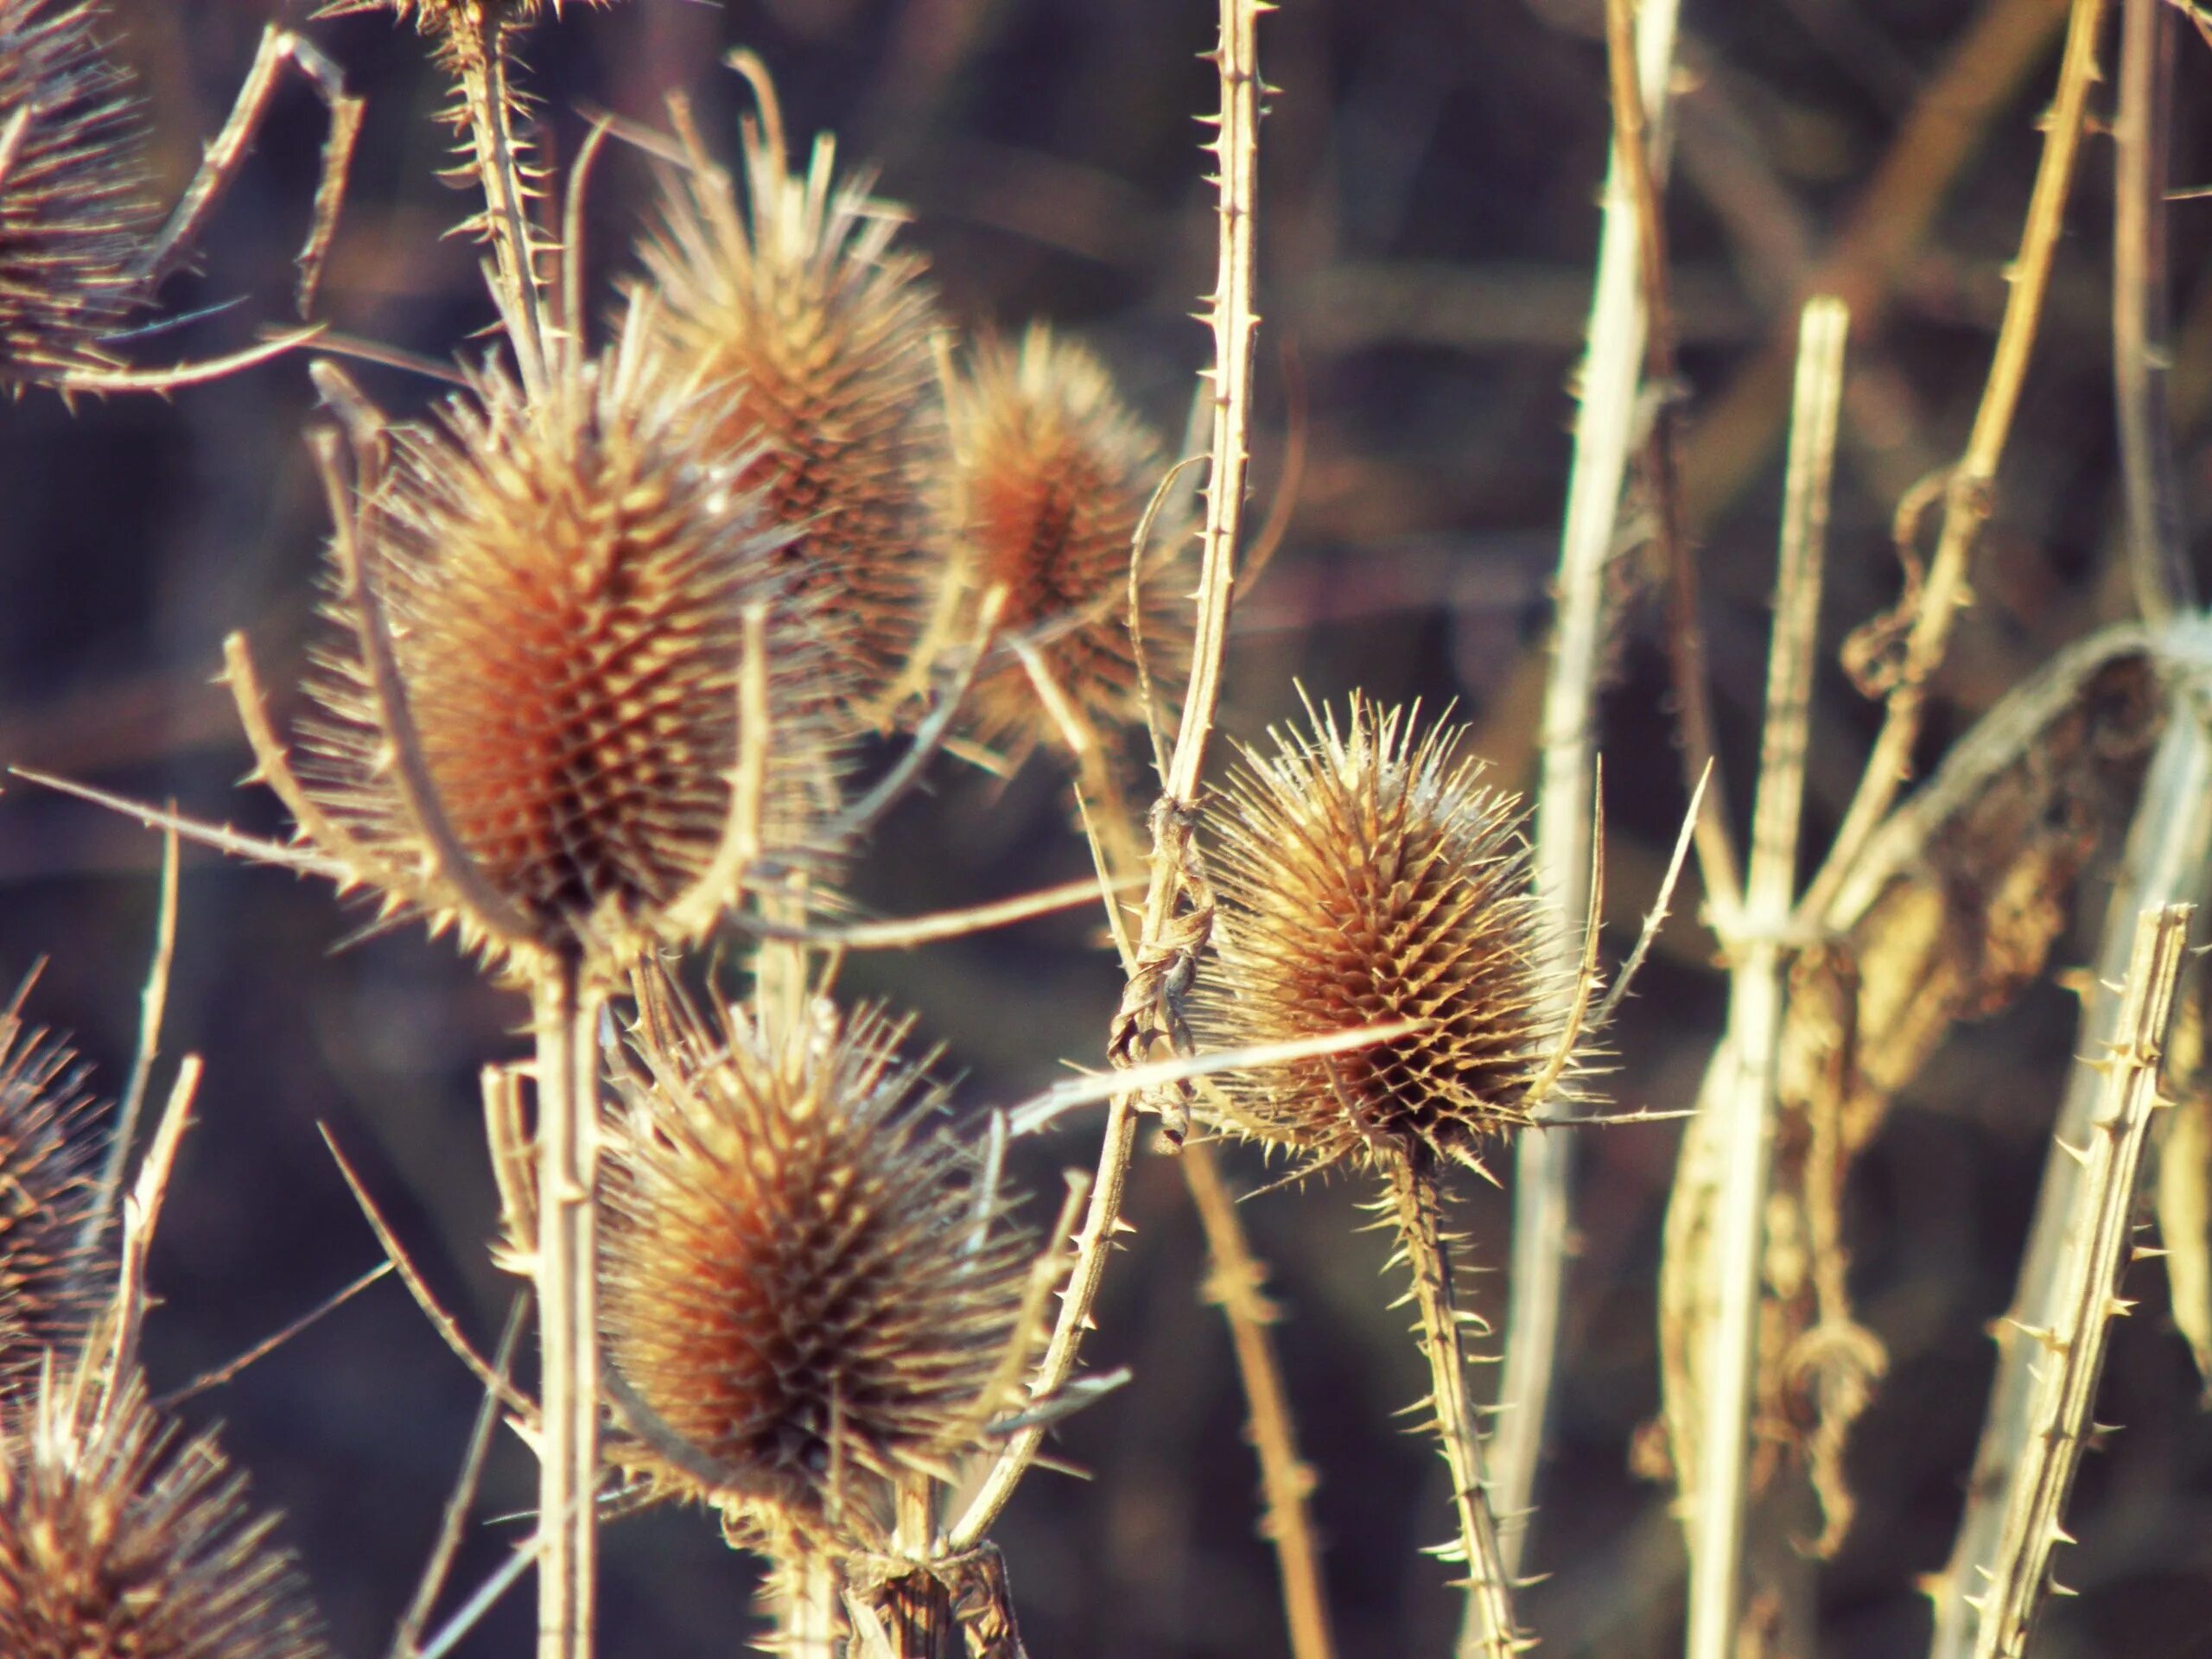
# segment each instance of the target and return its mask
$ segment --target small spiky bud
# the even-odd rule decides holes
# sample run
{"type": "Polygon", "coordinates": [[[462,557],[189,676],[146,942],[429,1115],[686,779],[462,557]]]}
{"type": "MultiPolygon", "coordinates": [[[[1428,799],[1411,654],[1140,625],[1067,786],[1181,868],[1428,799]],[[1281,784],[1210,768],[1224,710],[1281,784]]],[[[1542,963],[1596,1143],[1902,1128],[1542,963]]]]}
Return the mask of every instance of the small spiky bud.
{"type": "Polygon", "coordinates": [[[149,223],[144,143],[137,106],[125,92],[125,76],[106,57],[98,35],[105,16],[92,0],[0,0],[0,385],[19,385],[111,365],[100,345],[144,298],[145,284],[137,269],[149,223]]]}
{"type": "MultiPolygon", "coordinates": [[[[390,11],[402,22],[412,19],[420,31],[426,33],[448,31],[473,14],[490,19],[508,19],[524,23],[533,22],[549,8],[557,16],[563,10],[564,0],[328,0],[313,14],[319,19],[377,11],[390,11]]],[[[565,4],[588,9],[602,9],[619,3],[619,0],[565,0],[565,4]]]]}
{"type": "Polygon", "coordinates": [[[327,1647],[289,1554],[269,1542],[275,1518],[250,1514],[243,1477],[233,1472],[209,1434],[181,1445],[156,1415],[135,1377],[114,1397],[67,1369],[48,1368],[32,1412],[0,1436],[0,1650],[16,1659],[321,1659],[327,1647]]]}
{"type": "Polygon", "coordinates": [[[0,1404],[12,1403],[52,1350],[70,1350],[79,1344],[99,1311],[105,1286],[94,1283],[97,1236],[87,1236],[97,1197],[92,1168],[93,1141],[80,1131],[91,1103],[84,1089],[84,1070],[68,1047],[25,1027],[16,1008],[0,1009],[0,1404]]]}
{"type": "MultiPolygon", "coordinates": [[[[496,372],[482,374],[429,425],[399,431],[389,476],[357,502],[355,524],[334,543],[340,567],[353,546],[388,617],[391,650],[429,791],[468,862],[510,915],[503,926],[440,868],[401,785],[399,712],[376,690],[371,646],[328,655],[317,692],[326,718],[308,728],[305,783],[348,845],[323,850],[366,861],[359,879],[488,944],[620,958],[664,928],[672,906],[712,873],[736,804],[745,744],[764,745],[753,876],[810,859],[836,775],[817,712],[836,683],[775,561],[785,539],[741,478],[752,457],[702,449],[691,416],[717,385],[702,366],[679,372],[648,351],[645,329],[633,326],[605,357],[556,370],[550,385],[531,396],[496,372]],[[741,732],[747,606],[766,605],[766,730],[741,732]]],[[[359,637],[365,630],[340,568],[339,610],[359,637]]]]}
{"type": "Polygon", "coordinates": [[[984,1227],[995,1200],[976,1201],[974,1161],[934,1119],[943,1094],[898,1056],[906,1026],[866,1011],[842,1020],[823,1002],[817,1027],[779,1033],[734,1010],[714,1039],[694,1026],[673,1052],[645,1050],[652,1080],[627,1089],[627,1110],[609,1148],[603,1273],[607,1347],[620,1373],[673,1431],[732,1473],[727,1487],[706,1490],[680,1472],[658,1481],[721,1507],[734,1522],[768,1535],[840,1527],[864,1535],[880,1518],[883,1478],[910,1471],[941,1472],[1001,1402],[988,1397],[1018,1325],[1027,1267],[1019,1236],[984,1227]]]}
{"type": "Polygon", "coordinates": [[[1236,1129],[1327,1165],[1349,1155],[1432,1154],[1475,1166],[1484,1140],[1530,1121],[1567,1033],[1553,972],[1554,916],[1530,891],[1530,863],[1514,798],[1479,785],[1480,761],[1455,755],[1461,730],[1440,726],[1416,740],[1413,715],[1354,698],[1345,726],[1323,713],[1310,735],[1273,732],[1274,753],[1245,750],[1245,766],[1207,815],[1209,871],[1217,901],[1211,961],[1202,967],[1190,1001],[1193,1027],[1209,1047],[1268,1044],[1402,1020],[1419,1021],[1418,1030],[1339,1056],[1229,1073],[1222,1088],[1236,1129]]]}
{"type": "Polygon", "coordinates": [[[945,584],[938,504],[945,461],[943,400],[936,368],[937,301],[920,257],[892,246],[904,212],[868,195],[868,179],[835,180],[833,141],[819,137],[804,175],[791,175],[773,120],[767,137],[748,127],[743,154],[747,199],[741,212],[728,174],[703,160],[670,180],[660,201],[660,226],[640,247],[669,346],[740,388],[740,397],[712,422],[713,440],[727,450],[755,456],[746,481],[766,486],[778,518],[798,532],[785,551],[804,591],[829,595],[832,645],[856,677],[863,720],[880,721],[901,691],[945,584]]]}
{"type": "MultiPolygon", "coordinates": [[[[1001,625],[1007,633],[1036,635],[1036,656],[1070,714],[1089,729],[1128,728],[1147,718],[1128,615],[1132,540],[1166,469],[1159,440],[1126,409],[1105,370],[1090,352],[1036,325],[1027,332],[1017,352],[995,343],[984,345],[950,401],[972,589],[1007,594],[1001,625]]],[[[1179,684],[1189,653],[1192,620],[1182,524],[1154,524],[1138,589],[1144,651],[1155,683],[1179,684]]],[[[969,700],[976,734],[982,741],[1065,741],[1062,728],[1018,661],[978,678],[969,700]]]]}

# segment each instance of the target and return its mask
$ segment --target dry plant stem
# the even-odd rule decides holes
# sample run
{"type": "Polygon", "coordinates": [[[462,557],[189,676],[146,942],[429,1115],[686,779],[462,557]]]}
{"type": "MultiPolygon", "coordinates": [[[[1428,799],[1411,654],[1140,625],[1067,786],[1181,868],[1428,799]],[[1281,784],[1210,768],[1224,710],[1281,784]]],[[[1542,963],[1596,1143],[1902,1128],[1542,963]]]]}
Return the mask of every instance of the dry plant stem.
{"type": "Polygon", "coordinates": [[[535,393],[546,385],[547,345],[529,217],[521,180],[520,160],[512,128],[512,95],[508,81],[507,22],[472,3],[455,9],[449,39],[470,126],[474,163],[485,195],[487,228],[518,370],[525,389],[535,393]]]}
{"type": "Polygon", "coordinates": [[[1711,1269],[1720,1283],[1704,1388],[1697,1468],[1689,1494],[1690,1581],[1688,1659],[1732,1659],[1736,1654],[1748,1494],[1748,1457],[1766,1205],[1771,1163],[1784,977],[1801,818],[1821,577],[1847,316],[1840,302],[1827,298],[1808,302],[1801,321],[1799,369],[1787,474],[1779,577],[1747,883],[1732,938],[1731,1001],[1717,1109],[1726,1114],[1726,1155],[1711,1269]]]}
{"type": "Polygon", "coordinates": [[[1711,772],[1713,786],[1701,795],[1695,846],[1709,905],[1732,905],[1741,880],[1726,815],[1726,789],[1719,777],[1698,600],[1697,569],[1686,525],[1674,400],[1675,363],[1668,296],[1665,232],[1660,195],[1647,148],[1633,30],[1636,0],[1605,0],[1609,73],[1615,117],[1615,156],[1635,207],[1640,282],[1644,294],[1648,378],[1656,397],[1648,454],[1668,589],[1668,645],[1679,749],[1688,789],[1711,772]]]}
{"type": "MultiPolygon", "coordinates": [[[[1580,916],[1586,907],[1599,687],[1606,635],[1606,571],[1614,553],[1618,512],[1634,427],[1645,335],[1636,205],[1616,149],[1605,187],[1604,217],[1563,531],[1550,671],[1545,696],[1535,848],[1537,886],[1563,917],[1580,916]]],[[[1567,1252],[1574,1137],[1541,1133],[1518,1137],[1500,1400],[1504,1408],[1492,1440],[1493,1500],[1501,1519],[1501,1544],[1509,1569],[1517,1573],[1528,1535],[1536,1469],[1545,1440],[1567,1252]]],[[[1644,0],[1637,16],[1636,57],[1649,175],[1665,173],[1676,0],[1644,0]]],[[[1554,969],[1562,981],[1577,965],[1580,942],[1561,929],[1554,969]]]]}
{"type": "Polygon", "coordinates": [[[1501,1554],[1497,1527],[1485,1492],[1479,1431],[1467,1385],[1466,1359],[1460,1337],[1463,1317],[1458,1310],[1434,1168],[1419,1149],[1388,1156],[1386,1171],[1395,1216],[1414,1281],[1419,1332],[1431,1372],[1433,1412],[1450,1475],[1459,1542],[1467,1567],[1468,1618],[1459,1651],[1486,1659],[1510,1659],[1533,1646],[1520,1632],[1513,1611],[1511,1586],[1501,1554]]]}
{"type": "Polygon", "coordinates": [[[1228,1322],[1249,1408],[1251,1434],[1260,1459],[1265,1510],[1261,1529],[1277,1551],[1293,1659],[1329,1659],[1336,1650],[1306,1501],[1315,1483],[1311,1469],[1300,1458],[1290,1407],[1268,1329],[1275,1313],[1263,1294],[1264,1268],[1252,1255],[1233,1202],[1209,1147],[1194,1143],[1183,1148],[1179,1161],[1205,1235],[1212,1263],[1206,1294],[1221,1306],[1228,1322]]]}
{"type": "Polygon", "coordinates": [[[792,1659],[836,1659],[841,1598],[836,1566],[826,1554],[806,1549],[785,1560],[783,1567],[785,1587],[781,1606],[775,1652],[792,1659]]]}
{"type": "MultiPolygon", "coordinates": [[[[2166,632],[2169,645],[2193,647],[2194,675],[2176,663],[2174,707],[2145,785],[2117,878],[2092,987],[2085,995],[2077,1052],[2088,1056],[2070,1074],[2054,1134],[2066,1146],[2085,1145],[2104,1085],[2100,1055],[2113,1040],[2118,1002],[2105,986],[2120,982],[2131,959],[2130,926],[2139,911],[2178,903],[2202,903],[2212,873],[2212,709],[2202,682],[2206,661],[2212,657],[2212,630],[2201,619],[2184,617],[2166,632]]],[[[2083,1172],[2074,1158],[2049,1156],[2008,1322],[1998,1328],[1999,1361],[1987,1415],[1968,1483],[1966,1506],[1949,1564],[1936,1583],[1935,1659],[1961,1659],[1972,1651],[1979,1620],[1967,1599],[1980,1594],[1975,1573],[1995,1558],[2026,1446],[2040,1347],[2022,1334],[2024,1328],[2047,1328],[2061,1311],[2059,1279],[2083,1172]]]]}
{"type": "Polygon", "coordinates": [[[2018,1659],[2025,1654],[2037,1611],[2049,1589],[2051,1551],[2068,1539],[2061,1522],[2085,1440],[2094,1427],[2091,1413],[2104,1359],[2108,1324],[2132,1306],[2117,1295],[2119,1276],[2129,1258],[2138,1176],[2153,1112],[2159,1105],[2158,1071],[2194,907],[2183,904],[2144,912],[2136,921],[2115,1036],[2103,1054],[2088,1058],[2102,1071],[2103,1084],[2085,1145],[2059,1142],[2056,1149],[2079,1164],[2082,1171],[2050,1323],[2018,1333],[2040,1351],[2039,1370],[2012,1494],[1995,1559],[1983,1569],[1974,1659],[2018,1659]]]}
{"type": "Polygon", "coordinates": [[[1945,485],[1943,521],[1879,731],[1860,783],[1821,869],[1806,896],[1804,915],[1818,918],[1904,783],[1925,707],[1929,683],[1947,648],[1957,613],[1968,601],[1969,567],[1982,527],[1992,510],[1992,487],[2025,378],[2063,223],[2063,211],[2084,128],[2089,87],[2097,79],[2096,48],[2103,0],[2074,0],[2054,104],[2045,121],[2044,147],[1989,374],[1966,447],[1945,485]]]}
{"type": "Polygon", "coordinates": [[[598,1388],[595,1250],[595,1169],[597,1152],[596,1039],[600,1000],[574,954],[562,954],[545,963],[533,988],[537,1078],[538,1230],[536,1275],[541,1351],[541,1386],[539,1517],[546,1537],[539,1567],[539,1659],[588,1659],[593,1643],[598,1452],[598,1388]]]}
{"type": "Polygon", "coordinates": [[[2131,569],[2139,608],[2146,620],[2160,624],[2196,601],[2183,537],[2168,397],[2171,335],[2166,213],[2176,25],[2168,0],[2123,0],[2117,112],[2114,121],[2113,353],[2116,403],[2131,569]]]}
{"type": "MultiPolygon", "coordinates": [[[[1217,143],[1220,236],[1217,284],[1207,313],[1214,337],[1212,448],[1206,494],[1193,665],[1181,725],[1163,788],[1172,817],[1187,813],[1196,795],[1214,713],[1235,583],[1235,559],[1243,509],[1255,315],[1253,302],[1259,84],[1255,26],[1266,0],[1221,0],[1216,62],[1223,96],[1217,143]]],[[[1055,1326],[1030,1391],[1033,1399],[1055,1395],[1071,1375],[1082,1330],[1088,1325],[1103,1268],[1105,1244],[1119,1226],[1119,1209],[1136,1129],[1135,1102],[1125,1094],[1111,1103],[1093,1192],[1055,1326]]],[[[981,1539],[1036,1452],[1043,1429],[1039,1426],[1014,1434],[948,1541],[955,1552],[971,1548],[981,1539]]],[[[1140,944],[1140,969],[1147,969],[1159,953],[1182,883],[1181,841],[1156,834],[1140,944]]],[[[1163,976],[1171,957],[1160,957],[1163,976]]]]}
{"type": "Polygon", "coordinates": [[[124,1169],[143,1109],[160,1042],[175,953],[180,874],[180,839],[174,830],[165,833],[154,952],[142,997],[142,1014],[137,1042],[127,1084],[117,1109],[113,1135],[99,1179],[99,1198],[87,1215],[79,1244],[89,1255],[114,1217],[115,1206],[120,1196],[124,1169]]]}

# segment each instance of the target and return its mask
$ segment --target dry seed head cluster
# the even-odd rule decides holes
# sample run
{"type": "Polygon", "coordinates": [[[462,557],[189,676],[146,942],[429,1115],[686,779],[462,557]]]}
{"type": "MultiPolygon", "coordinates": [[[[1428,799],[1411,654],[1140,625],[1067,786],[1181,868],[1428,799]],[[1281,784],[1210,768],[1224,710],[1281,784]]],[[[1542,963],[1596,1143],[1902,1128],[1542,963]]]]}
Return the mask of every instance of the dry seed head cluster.
{"type": "Polygon", "coordinates": [[[96,1203],[93,1142],[82,1132],[90,1102],[83,1090],[83,1071],[70,1050],[25,1027],[15,1010],[0,1011],[0,1403],[12,1402],[38,1371],[48,1350],[77,1345],[97,1313],[108,1286],[95,1280],[97,1251],[87,1251],[86,1235],[96,1203]]]}
{"type": "Polygon", "coordinates": [[[181,1444],[157,1419],[136,1379],[110,1398],[89,1378],[51,1369],[44,1374],[34,1407],[0,1433],[0,1650],[14,1659],[322,1659],[323,1634],[289,1554],[269,1541],[273,1517],[256,1517],[246,1505],[245,1485],[208,1435],[181,1444]]]}
{"type": "Polygon", "coordinates": [[[833,143],[818,139],[805,174],[792,175],[776,142],[748,128],[745,143],[746,205],[741,212],[728,174],[701,159],[664,188],[658,231],[640,249],[671,352],[738,387],[739,396],[710,425],[709,441],[728,451],[756,456],[746,479],[766,488],[778,518],[797,533],[785,554],[804,591],[835,600],[825,618],[833,647],[855,678],[864,718],[880,721],[905,687],[946,585],[942,503],[946,443],[937,360],[938,303],[920,257],[892,246],[904,213],[868,196],[866,179],[835,181],[833,143]]]}
{"type": "MultiPolygon", "coordinates": [[[[963,538],[971,591],[1005,591],[1001,625],[1009,633],[1036,632],[1038,659],[1085,736],[1141,723],[1146,717],[1128,613],[1132,540],[1165,469],[1160,443],[1124,406],[1104,369],[1090,352],[1036,325],[1015,350],[989,343],[979,350],[950,403],[961,485],[963,538]]],[[[1154,683],[1179,684],[1188,659],[1192,624],[1186,538],[1182,524],[1154,524],[1139,588],[1143,645],[1154,683]]],[[[982,741],[1065,741],[1059,728],[1018,661],[978,678],[970,700],[974,728],[982,741]]]]}
{"type": "Polygon", "coordinates": [[[1460,730],[1440,726],[1417,738],[1414,715],[1356,698],[1342,727],[1332,713],[1315,716],[1311,734],[1273,733],[1274,753],[1247,749],[1244,766],[1208,813],[1208,868],[1217,902],[1213,957],[1191,994],[1192,1026],[1208,1047],[1269,1044],[1405,1020],[1421,1022],[1414,1033],[1340,1056],[1230,1072],[1222,1086],[1234,1128],[1324,1166],[1350,1156],[1430,1155],[1477,1166],[1486,1140],[1529,1122],[1567,1027],[1554,969],[1555,916],[1529,892],[1529,860],[1514,798],[1480,785],[1481,762],[1456,755],[1460,730]]]}
{"type": "MultiPolygon", "coordinates": [[[[603,358],[562,371],[535,397],[494,372],[446,407],[438,423],[398,435],[390,476],[361,503],[353,537],[384,596],[406,700],[436,800],[468,859],[528,928],[524,938],[503,938],[445,883],[400,895],[491,945],[616,955],[652,934],[668,906],[712,866],[735,791],[746,606],[768,602],[766,762],[760,842],[768,861],[804,863],[835,790],[835,760],[818,734],[819,710],[840,684],[776,563],[785,539],[742,478],[749,456],[703,450],[696,441],[696,406],[721,393],[698,369],[677,373],[647,349],[645,320],[638,318],[603,358]]],[[[395,733],[359,651],[329,656],[318,690],[324,718],[307,730],[306,785],[378,868],[361,873],[374,886],[426,866],[420,836],[393,773],[395,733]]]]}
{"type": "Polygon", "coordinates": [[[99,342],[122,325],[145,292],[137,265],[144,251],[150,220],[142,124],[120,71],[107,60],[99,36],[105,13],[89,0],[0,0],[0,385],[11,385],[109,365],[99,342]],[[16,120],[23,121],[10,148],[5,140],[16,120]]]}
{"type": "Polygon", "coordinates": [[[972,1442],[996,1402],[986,1397],[1017,1331],[1027,1267],[1021,1239],[979,1217],[973,1160],[938,1121],[942,1093],[898,1056],[906,1026],[867,1011],[840,1020],[823,1002],[818,1027],[778,1033],[734,1011],[719,1033],[693,1028],[674,1052],[645,1051],[653,1080],[632,1085],[607,1154],[603,1319],[610,1357],[638,1394],[678,1435],[732,1472],[728,1490],[701,1490],[677,1472],[673,1489],[720,1506],[740,1525],[769,1535],[839,1524],[864,1532],[880,1510],[881,1477],[941,1470],[972,1442]]]}

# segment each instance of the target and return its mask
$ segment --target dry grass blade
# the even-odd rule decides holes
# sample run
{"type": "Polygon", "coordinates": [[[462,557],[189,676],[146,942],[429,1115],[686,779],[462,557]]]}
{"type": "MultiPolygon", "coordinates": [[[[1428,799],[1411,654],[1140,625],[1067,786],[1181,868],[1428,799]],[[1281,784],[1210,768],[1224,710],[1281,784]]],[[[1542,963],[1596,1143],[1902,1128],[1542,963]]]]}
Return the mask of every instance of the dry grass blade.
{"type": "Polygon", "coordinates": [[[186,1384],[159,1397],[153,1404],[163,1411],[203,1393],[227,1384],[252,1364],[259,1362],[393,1271],[396,1264],[388,1260],[367,1270],[303,1313],[226,1363],[200,1375],[186,1384]]]}
{"type": "Polygon", "coordinates": [[[2118,1294],[2119,1276],[2129,1259],[2138,1173],[2159,1094],[2158,1068],[2187,945],[2192,906],[2177,905],[2143,912],[2136,925],[2114,1040],[2108,1052],[2088,1060],[2101,1070],[2105,1083],[2086,1146],[2058,1145],[2058,1151],[2081,1163],[2083,1170],[2051,1323],[2020,1332],[2041,1351],[2040,1373],[2020,1450],[2021,1460],[1995,1557],[1972,1568],[1987,1587],[1973,1597],[1980,1614],[1974,1659],[2022,1659],[2050,1580],[2050,1554],[2069,1539],[2061,1524],[2080,1456],[2093,1427],[2091,1416],[2111,1321],[2131,1307],[2118,1294]]]}

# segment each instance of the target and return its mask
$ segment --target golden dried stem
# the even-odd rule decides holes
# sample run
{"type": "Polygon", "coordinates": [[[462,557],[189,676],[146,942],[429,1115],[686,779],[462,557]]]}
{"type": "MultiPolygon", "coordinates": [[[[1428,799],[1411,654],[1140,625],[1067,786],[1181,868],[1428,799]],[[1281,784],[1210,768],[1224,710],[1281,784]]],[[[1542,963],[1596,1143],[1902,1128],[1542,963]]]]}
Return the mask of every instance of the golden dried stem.
{"type": "Polygon", "coordinates": [[[1970,1569],[1987,1588],[1974,1594],[1979,1617],[1974,1659],[2022,1659],[2050,1578],[2050,1556],[2056,1544],[2070,1541],[2061,1523],[2083,1446],[2094,1426],[2091,1416],[2110,1322],[2131,1306],[2118,1295],[2119,1276],[2129,1259],[2139,1171],[2154,1109],[2161,1106],[2158,1072],[2177,982],[2186,954],[2192,906],[2184,904],[2144,911],[2137,920],[2114,1042],[2097,1060],[2104,1082],[2087,1145],[2056,1147],[2082,1167],[2052,1323],[2019,1332],[2041,1351],[2040,1372],[2003,1530],[1994,1560],[1970,1569]]]}
{"type": "Polygon", "coordinates": [[[1433,1412],[1450,1476],[1460,1546],[1467,1567],[1468,1619],[1459,1644],[1460,1653],[1488,1659],[1512,1659],[1535,1645],[1520,1632],[1490,1503],[1485,1495],[1479,1432],[1467,1386],[1466,1365],[1448,1249],[1443,1234],[1438,1184],[1426,1151],[1418,1148],[1387,1158],[1386,1167],[1395,1219],[1413,1277],[1420,1336],[1431,1372],[1433,1412]]]}
{"type": "Polygon", "coordinates": [[[2063,224],[2063,211],[2085,124],[2089,86],[2098,79],[2096,46],[2104,0],[2074,0],[2055,101],[2044,124],[2044,143],[1988,377],[1967,445],[1943,487],[1944,517],[1881,727],[1859,785],[1821,868],[1805,897],[1802,914],[1819,918],[1886,812],[1906,777],[1927,700],[1928,683],[1947,649],[1957,614],[1967,601],[1969,566],[1982,527],[1992,510],[1992,488],[2025,378],[2063,224]]]}
{"type": "Polygon", "coordinates": [[[547,340],[517,148],[511,124],[513,93],[508,81],[507,22],[474,4],[456,8],[446,32],[470,126],[473,160],[485,195],[486,217],[502,308],[522,384],[534,397],[543,391],[548,381],[547,340]]]}
{"type": "Polygon", "coordinates": [[[158,1054],[175,948],[180,875],[180,838],[175,830],[165,831],[153,955],[143,991],[139,1033],[127,1083],[117,1109],[113,1135],[99,1178],[97,1199],[87,1212],[79,1242],[81,1251],[91,1253],[111,1220],[120,1195],[124,1168],[143,1108],[153,1066],[158,1054]]]}
{"type": "Polygon", "coordinates": [[[1801,817],[1820,588],[1848,314],[1838,300],[1810,301],[1801,316],[1800,359],[1786,480],[1779,576],[1747,885],[1739,905],[1732,903],[1731,1000],[1727,1031],[1715,1066],[1725,1073],[1716,1109],[1724,1115],[1726,1155],[1709,1273],[1720,1285],[1704,1382],[1698,1460],[1688,1509],[1691,1556],[1688,1659],[1731,1659],[1736,1655],[1748,1486],[1750,1424],[1786,965],[1801,817]]]}

